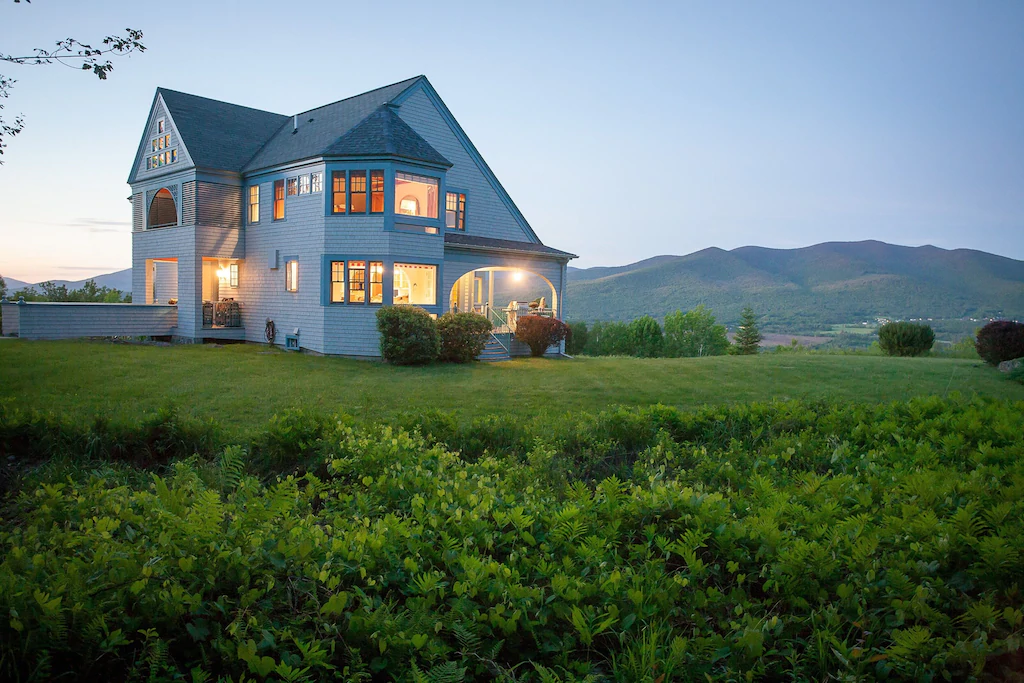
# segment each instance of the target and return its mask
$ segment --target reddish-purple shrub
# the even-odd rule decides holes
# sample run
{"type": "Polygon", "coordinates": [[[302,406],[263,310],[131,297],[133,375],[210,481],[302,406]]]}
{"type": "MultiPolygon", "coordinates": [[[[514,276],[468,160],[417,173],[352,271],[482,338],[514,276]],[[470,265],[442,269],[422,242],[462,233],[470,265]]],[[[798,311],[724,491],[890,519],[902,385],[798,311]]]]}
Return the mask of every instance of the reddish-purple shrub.
{"type": "Polygon", "coordinates": [[[978,331],[975,344],[978,355],[987,362],[993,365],[997,365],[1002,362],[1024,357],[1024,323],[1004,320],[999,320],[988,323],[978,331]]]}
{"type": "Polygon", "coordinates": [[[536,315],[528,315],[518,318],[516,325],[516,339],[530,347],[532,356],[537,357],[542,356],[549,347],[564,340],[568,332],[568,326],[560,320],[536,315]]]}

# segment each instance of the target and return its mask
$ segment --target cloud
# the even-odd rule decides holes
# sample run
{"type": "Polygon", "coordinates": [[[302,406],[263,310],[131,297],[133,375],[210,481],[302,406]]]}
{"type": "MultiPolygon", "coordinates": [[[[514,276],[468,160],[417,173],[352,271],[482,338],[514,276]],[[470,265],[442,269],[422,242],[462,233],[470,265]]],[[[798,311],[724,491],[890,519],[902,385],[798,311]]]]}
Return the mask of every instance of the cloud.
{"type": "Polygon", "coordinates": [[[106,266],[58,266],[57,269],[61,271],[104,271],[104,274],[119,271],[124,269],[124,267],[106,266]]]}
{"type": "Polygon", "coordinates": [[[130,221],[118,220],[107,220],[87,218],[77,218],[66,222],[48,221],[30,221],[36,224],[45,225],[54,227],[77,228],[84,228],[91,233],[125,233],[130,232],[131,225],[130,221]]]}

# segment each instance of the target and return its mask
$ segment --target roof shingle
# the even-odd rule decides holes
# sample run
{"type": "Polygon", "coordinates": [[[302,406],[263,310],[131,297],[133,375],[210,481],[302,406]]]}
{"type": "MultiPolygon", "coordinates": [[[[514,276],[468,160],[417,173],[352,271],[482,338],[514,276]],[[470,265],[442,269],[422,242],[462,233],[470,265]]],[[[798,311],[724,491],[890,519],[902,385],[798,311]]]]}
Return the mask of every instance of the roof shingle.
{"type": "Polygon", "coordinates": [[[451,163],[431,146],[391,109],[388,105],[383,105],[342,136],[333,144],[322,152],[326,156],[396,156],[451,167],[451,163]]]}
{"type": "Polygon", "coordinates": [[[556,249],[538,243],[525,242],[448,232],[444,238],[445,246],[460,247],[471,249],[478,249],[496,251],[531,253],[568,260],[578,257],[574,254],[556,249]]]}

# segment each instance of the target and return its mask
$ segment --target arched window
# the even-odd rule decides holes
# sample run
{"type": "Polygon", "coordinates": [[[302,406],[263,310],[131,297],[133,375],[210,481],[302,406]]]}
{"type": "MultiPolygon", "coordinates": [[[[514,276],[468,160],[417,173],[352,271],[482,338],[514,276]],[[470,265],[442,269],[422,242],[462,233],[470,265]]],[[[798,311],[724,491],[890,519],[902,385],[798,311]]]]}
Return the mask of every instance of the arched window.
{"type": "Polygon", "coordinates": [[[172,226],[177,225],[177,215],[176,206],[171,192],[166,188],[162,188],[156,193],[151,202],[149,213],[148,227],[151,228],[172,226]]]}
{"type": "Polygon", "coordinates": [[[415,216],[419,215],[419,201],[414,195],[408,195],[401,199],[397,213],[405,215],[415,216]]]}

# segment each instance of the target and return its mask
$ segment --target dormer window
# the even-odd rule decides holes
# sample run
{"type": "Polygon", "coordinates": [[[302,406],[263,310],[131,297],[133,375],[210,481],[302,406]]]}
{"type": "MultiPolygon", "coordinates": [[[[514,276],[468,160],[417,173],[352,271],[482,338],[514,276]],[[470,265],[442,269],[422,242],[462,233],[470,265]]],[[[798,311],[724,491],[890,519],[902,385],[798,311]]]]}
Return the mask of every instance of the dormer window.
{"type": "Polygon", "coordinates": [[[395,194],[396,200],[395,213],[399,215],[415,216],[436,219],[438,215],[438,191],[439,179],[399,172],[395,174],[395,194]]]}

